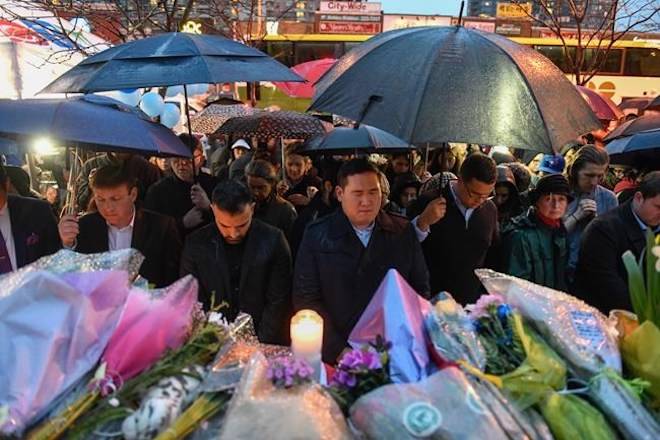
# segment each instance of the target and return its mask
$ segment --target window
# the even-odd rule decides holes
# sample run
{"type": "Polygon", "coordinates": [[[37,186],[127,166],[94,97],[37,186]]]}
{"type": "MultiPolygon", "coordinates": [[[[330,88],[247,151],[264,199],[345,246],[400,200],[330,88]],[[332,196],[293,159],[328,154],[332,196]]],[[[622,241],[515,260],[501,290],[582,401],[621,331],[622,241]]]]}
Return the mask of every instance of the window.
{"type": "Polygon", "coordinates": [[[266,51],[269,55],[285,65],[289,67],[294,66],[294,52],[293,43],[289,42],[268,42],[266,51]]]}
{"type": "Polygon", "coordinates": [[[622,55],[623,51],[620,49],[613,49],[608,52],[605,60],[606,50],[604,49],[599,49],[599,50],[588,48],[585,52],[583,68],[588,69],[591,65],[595,56],[598,57],[595,65],[598,66],[599,73],[604,74],[621,74],[622,55]]]}
{"type": "Polygon", "coordinates": [[[326,58],[340,58],[343,51],[343,43],[339,42],[297,42],[295,51],[296,53],[295,60],[295,64],[305,63],[304,62],[326,58]]]}
{"type": "Polygon", "coordinates": [[[624,75],[635,76],[641,76],[660,77],[660,49],[648,49],[628,48],[626,50],[624,70],[624,75]]]}
{"type": "MultiPolygon", "coordinates": [[[[565,50],[563,46],[542,46],[536,46],[533,48],[546,57],[551,61],[565,73],[571,73],[569,69],[569,64],[565,55],[565,50]]],[[[575,48],[567,48],[573,56],[574,54],[575,48]]]]}

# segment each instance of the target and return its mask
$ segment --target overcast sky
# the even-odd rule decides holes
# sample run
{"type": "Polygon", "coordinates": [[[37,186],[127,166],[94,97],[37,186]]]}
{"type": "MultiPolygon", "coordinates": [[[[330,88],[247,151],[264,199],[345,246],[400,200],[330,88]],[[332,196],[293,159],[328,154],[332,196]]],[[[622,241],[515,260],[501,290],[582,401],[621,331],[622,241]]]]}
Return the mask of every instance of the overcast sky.
{"type": "MultiPolygon", "coordinates": [[[[385,13],[400,13],[423,14],[434,14],[458,16],[459,13],[461,0],[379,0],[382,4],[382,8],[385,13]]],[[[467,10],[467,0],[465,8],[467,10]]]]}

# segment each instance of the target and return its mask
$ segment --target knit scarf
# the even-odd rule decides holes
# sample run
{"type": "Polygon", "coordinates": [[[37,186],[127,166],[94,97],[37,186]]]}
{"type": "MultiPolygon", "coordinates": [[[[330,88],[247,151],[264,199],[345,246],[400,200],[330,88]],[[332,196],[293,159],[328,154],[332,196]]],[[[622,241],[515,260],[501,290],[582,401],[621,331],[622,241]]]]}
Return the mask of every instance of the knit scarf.
{"type": "Polygon", "coordinates": [[[561,219],[552,219],[543,215],[538,211],[536,211],[536,214],[539,220],[545,225],[551,229],[556,229],[560,227],[561,227],[561,219]]]}

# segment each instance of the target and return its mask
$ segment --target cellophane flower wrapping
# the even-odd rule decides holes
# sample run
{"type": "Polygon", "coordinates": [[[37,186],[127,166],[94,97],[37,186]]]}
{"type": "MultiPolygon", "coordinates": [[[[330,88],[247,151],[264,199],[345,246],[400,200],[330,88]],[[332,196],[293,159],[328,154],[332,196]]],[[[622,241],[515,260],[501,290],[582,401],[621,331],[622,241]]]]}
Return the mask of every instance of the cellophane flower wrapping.
{"type": "Polygon", "coordinates": [[[345,419],[336,403],[318,384],[310,383],[287,389],[277,389],[267,377],[268,363],[262,353],[257,353],[250,360],[228,409],[218,438],[229,440],[253,438],[257,439],[282,440],[298,439],[313,440],[342,440],[351,438],[351,434],[345,419]]]}
{"type": "Polygon", "coordinates": [[[455,362],[464,361],[483,371],[486,361],[484,349],[474,330],[472,321],[461,306],[448,293],[442,293],[437,297],[433,308],[425,319],[425,325],[433,346],[439,356],[446,360],[455,362]]]}
{"type": "MultiPolygon", "coordinates": [[[[95,270],[79,272],[67,271],[58,275],[41,269],[27,268],[15,276],[7,276],[0,279],[0,369],[0,406],[7,410],[7,419],[1,424],[1,433],[19,435],[29,423],[37,421],[53,400],[68,390],[96,365],[118,323],[129,292],[129,273],[125,270],[95,270]]],[[[68,269],[76,270],[75,264],[68,269]]]]}
{"type": "Polygon", "coordinates": [[[625,367],[634,377],[638,377],[649,382],[650,385],[647,390],[648,394],[652,397],[652,406],[657,409],[660,409],[660,330],[652,321],[645,321],[639,327],[623,338],[620,345],[625,367]]]}
{"type": "Polygon", "coordinates": [[[503,296],[508,304],[519,311],[526,320],[532,323],[550,345],[567,361],[570,368],[579,377],[587,379],[607,367],[621,373],[621,358],[618,347],[616,330],[610,321],[596,309],[570,295],[517,278],[486,269],[477,269],[475,272],[489,293],[503,296]]]}
{"type": "Polygon", "coordinates": [[[389,352],[390,375],[393,382],[414,382],[423,379],[437,369],[432,362],[427,347],[427,338],[424,323],[424,318],[432,309],[430,302],[418,295],[415,291],[396,270],[390,269],[385,276],[379,287],[349,336],[349,344],[354,348],[359,348],[372,342],[380,335],[393,345],[389,352]]]}
{"type": "Polygon", "coordinates": [[[153,364],[168,350],[175,350],[184,343],[191,329],[193,317],[193,308],[197,301],[198,285],[196,279],[189,275],[165,288],[150,291],[135,287],[131,289],[125,309],[118,326],[112,336],[102,357],[107,367],[108,379],[118,381],[114,384],[117,388],[125,381],[135,376],[153,364]]]}
{"type": "Polygon", "coordinates": [[[370,439],[395,439],[399,440],[423,438],[436,439],[497,439],[526,438],[526,432],[516,427],[516,423],[509,420],[508,430],[504,428],[496,416],[489,408],[471,385],[466,375],[455,367],[448,367],[417,383],[385,385],[359,398],[350,409],[350,419],[356,429],[370,439]]]}

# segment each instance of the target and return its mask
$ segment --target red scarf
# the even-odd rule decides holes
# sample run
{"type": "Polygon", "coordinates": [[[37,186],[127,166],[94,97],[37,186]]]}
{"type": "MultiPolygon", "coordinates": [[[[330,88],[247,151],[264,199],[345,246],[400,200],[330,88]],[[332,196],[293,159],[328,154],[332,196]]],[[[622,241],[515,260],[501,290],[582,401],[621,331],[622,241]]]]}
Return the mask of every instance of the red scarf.
{"type": "Polygon", "coordinates": [[[560,227],[561,227],[561,219],[552,219],[543,215],[538,211],[536,211],[537,216],[538,218],[543,224],[552,229],[556,229],[560,227]]]}

